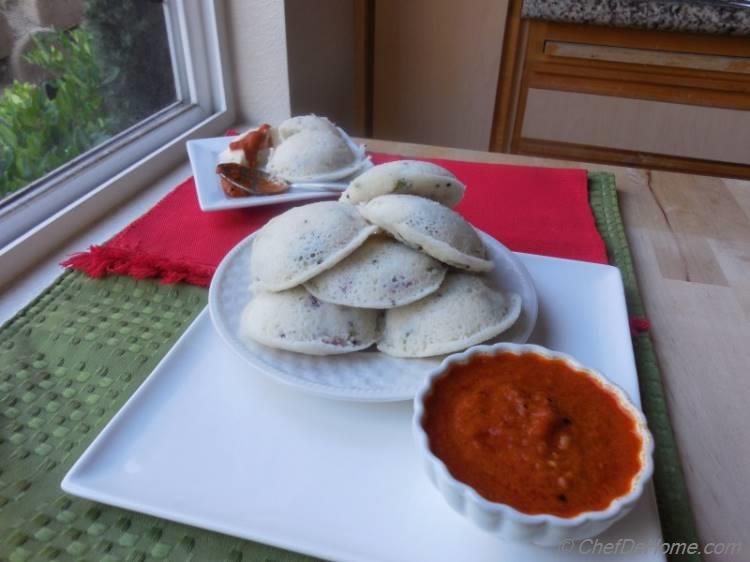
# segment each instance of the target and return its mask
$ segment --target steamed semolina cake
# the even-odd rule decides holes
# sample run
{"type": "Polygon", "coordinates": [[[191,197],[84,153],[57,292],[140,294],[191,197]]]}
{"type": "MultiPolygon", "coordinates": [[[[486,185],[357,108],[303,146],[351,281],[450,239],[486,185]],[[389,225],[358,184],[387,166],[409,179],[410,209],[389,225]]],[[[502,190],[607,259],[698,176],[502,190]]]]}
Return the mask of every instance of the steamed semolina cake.
{"type": "Polygon", "coordinates": [[[300,132],[305,131],[315,131],[332,132],[337,133],[336,126],[327,118],[311,114],[293,117],[282,122],[278,127],[278,132],[279,138],[283,141],[300,132]]]}
{"type": "Polygon", "coordinates": [[[368,224],[352,206],[333,201],[325,201],[293,208],[269,221],[257,234],[254,240],[250,265],[252,283],[256,288],[268,291],[279,291],[295,287],[337,264],[364,243],[367,238],[377,230],[375,226],[368,224]]]}
{"type": "Polygon", "coordinates": [[[357,207],[362,215],[369,221],[383,229],[405,244],[423,252],[442,262],[457,268],[473,271],[489,271],[494,267],[491,260],[486,259],[486,251],[482,242],[475,230],[465,219],[450,209],[434,201],[413,195],[390,194],[377,197],[368,202],[357,207]]]}
{"type": "Polygon", "coordinates": [[[317,355],[343,354],[367,348],[377,341],[380,327],[378,311],[345,307],[320,301],[301,286],[290,290],[274,293],[259,292],[255,293],[243,312],[240,324],[240,338],[249,338],[267,346],[294,352],[317,355]]]}
{"type": "Polygon", "coordinates": [[[320,175],[355,165],[357,156],[342,137],[337,132],[312,130],[303,130],[282,141],[280,145],[274,149],[268,162],[268,171],[289,181],[309,181],[320,175]]]}
{"type": "Polygon", "coordinates": [[[449,207],[455,207],[461,200],[465,192],[465,185],[461,182],[449,171],[442,167],[432,163],[412,160],[400,160],[375,166],[355,178],[341,196],[340,201],[355,204],[366,202],[376,197],[390,193],[399,194],[406,194],[424,197],[438,202],[449,207]]]}
{"type": "Polygon", "coordinates": [[[426,254],[419,252],[383,235],[371,237],[359,248],[332,268],[327,270],[308,281],[305,286],[313,295],[324,301],[352,307],[384,309],[405,305],[420,299],[437,290],[445,277],[447,267],[426,254]]]}
{"type": "Polygon", "coordinates": [[[386,311],[383,334],[378,344],[379,350],[390,355],[401,357],[425,357],[456,352],[493,338],[511,327],[520,315],[522,305],[520,296],[514,293],[504,294],[490,289],[481,277],[471,273],[449,272],[439,290],[427,297],[411,304],[386,311]]]}
{"type": "Polygon", "coordinates": [[[336,131],[312,130],[303,130],[280,142],[282,143],[272,151],[268,164],[269,172],[291,182],[315,181],[330,178],[332,174],[337,177],[345,177],[355,172],[362,165],[359,157],[340,134],[336,131]]]}

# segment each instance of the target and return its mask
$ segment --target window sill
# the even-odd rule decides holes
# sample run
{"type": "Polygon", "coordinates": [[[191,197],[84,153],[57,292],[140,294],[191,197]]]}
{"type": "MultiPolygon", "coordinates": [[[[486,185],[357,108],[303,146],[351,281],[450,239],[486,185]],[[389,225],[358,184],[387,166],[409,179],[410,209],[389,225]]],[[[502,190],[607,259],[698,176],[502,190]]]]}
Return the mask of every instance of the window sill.
{"type": "Polygon", "coordinates": [[[164,174],[132,198],[126,202],[66,240],[49,254],[40,260],[13,283],[5,287],[0,295],[0,324],[12,317],[56,279],[64,271],[59,263],[70,254],[87,249],[92,244],[103,243],[148,210],[176,186],[191,175],[190,163],[185,160],[175,168],[164,174]]]}
{"type": "Polygon", "coordinates": [[[61,240],[67,240],[95,221],[128,202],[143,189],[152,184],[167,171],[186,159],[185,143],[188,139],[221,135],[233,122],[234,116],[231,111],[220,111],[193,127],[91,191],[83,195],[0,250],[0,289],[12,283],[28,269],[58,247],[61,240]]]}

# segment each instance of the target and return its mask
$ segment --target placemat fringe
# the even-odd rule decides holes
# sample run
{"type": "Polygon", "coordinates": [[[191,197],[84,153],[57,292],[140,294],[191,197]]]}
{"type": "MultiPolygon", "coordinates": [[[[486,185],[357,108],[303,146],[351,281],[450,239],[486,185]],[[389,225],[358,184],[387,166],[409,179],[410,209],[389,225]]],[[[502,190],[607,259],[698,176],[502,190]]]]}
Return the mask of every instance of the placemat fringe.
{"type": "Polygon", "coordinates": [[[138,279],[157,278],[161,284],[173,284],[183,282],[193,285],[204,287],[208,287],[215,268],[211,266],[204,266],[188,263],[179,263],[168,259],[110,246],[92,245],[87,251],[74,254],[62,262],[62,266],[81,271],[94,278],[102,278],[112,274],[132,277],[138,279]]]}

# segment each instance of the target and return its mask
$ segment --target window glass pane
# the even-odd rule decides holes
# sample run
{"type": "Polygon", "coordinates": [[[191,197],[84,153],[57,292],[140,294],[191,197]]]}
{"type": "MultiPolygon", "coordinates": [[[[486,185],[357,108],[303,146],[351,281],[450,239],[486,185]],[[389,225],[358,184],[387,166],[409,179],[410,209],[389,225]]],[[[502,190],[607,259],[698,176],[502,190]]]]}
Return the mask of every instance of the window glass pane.
{"type": "Polygon", "coordinates": [[[0,199],[23,189],[28,184],[176,101],[176,90],[170,52],[165,15],[161,2],[150,0],[0,0],[0,199]]]}

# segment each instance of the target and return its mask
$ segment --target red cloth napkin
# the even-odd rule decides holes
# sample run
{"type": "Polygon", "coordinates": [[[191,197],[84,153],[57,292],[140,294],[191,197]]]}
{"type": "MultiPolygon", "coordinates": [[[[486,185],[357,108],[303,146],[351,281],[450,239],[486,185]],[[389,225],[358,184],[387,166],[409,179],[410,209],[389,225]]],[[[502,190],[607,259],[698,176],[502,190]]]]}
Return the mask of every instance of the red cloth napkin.
{"type": "MultiPolygon", "coordinates": [[[[512,250],[608,264],[605,246],[597,230],[588,201],[587,175],[585,170],[523,167],[444,160],[429,160],[447,168],[467,185],[466,196],[456,210],[474,225],[502,242],[512,250]]],[[[62,265],[83,271],[93,277],[102,277],[111,274],[127,275],[137,278],[158,278],[164,283],[184,282],[207,287],[219,262],[234,245],[291,205],[277,205],[219,212],[201,212],[198,203],[194,183],[191,177],[181,184],[144,215],[132,223],[108,242],[67,258],[62,265]]],[[[381,163],[401,158],[393,155],[373,154],[374,163],[381,163]]]]}

